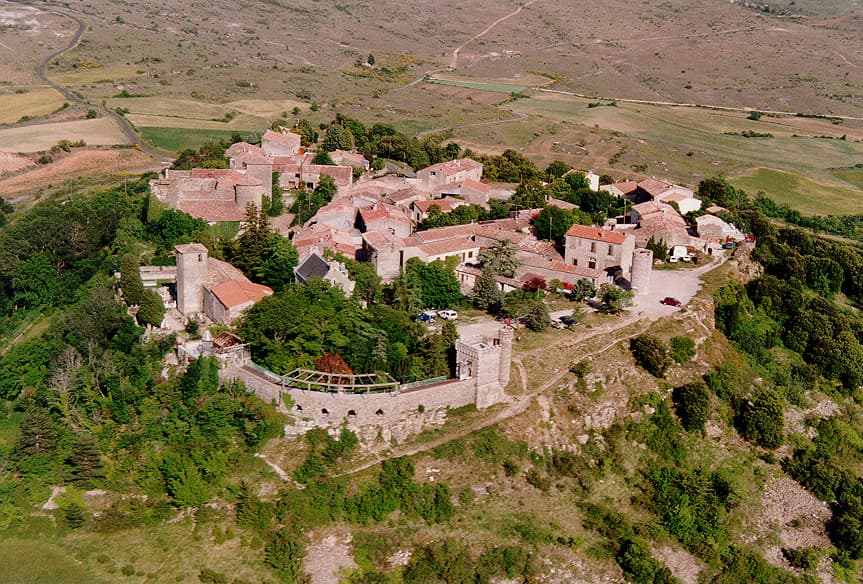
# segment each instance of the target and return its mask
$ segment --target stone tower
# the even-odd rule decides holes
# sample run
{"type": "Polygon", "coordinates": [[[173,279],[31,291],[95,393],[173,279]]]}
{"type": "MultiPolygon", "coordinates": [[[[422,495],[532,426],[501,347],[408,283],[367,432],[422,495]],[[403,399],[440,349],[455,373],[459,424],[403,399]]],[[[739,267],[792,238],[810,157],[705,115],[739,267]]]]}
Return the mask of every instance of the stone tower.
{"type": "Polygon", "coordinates": [[[649,291],[651,274],[653,262],[653,251],[645,248],[638,248],[633,251],[632,271],[630,283],[630,287],[632,291],[639,295],[647,294],[649,291]]]}
{"type": "Polygon", "coordinates": [[[195,243],[191,244],[183,244],[175,246],[177,262],[177,308],[184,315],[189,316],[203,312],[203,285],[207,277],[208,269],[208,251],[206,247],[200,244],[195,243]]]}
{"type": "Polygon", "coordinates": [[[463,380],[468,379],[472,380],[475,393],[475,403],[478,409],[483,409],[500,402],[505,401],[504,387],[508,384],[510,375],[512,342],[512,328],[505,327],[499,331],[498,338],[487,338],[469,342],[457,341],[456,345],[459,368],[459,378],[463,380]]]}
{"type": "Polygon", "coordinates": [[[513,328],[506,326],[499,330],[499,341],[501,349],[499,361],[499,383],[502,390],[506,388],[510,380],[512,354],[513,332],[513,328]]]}

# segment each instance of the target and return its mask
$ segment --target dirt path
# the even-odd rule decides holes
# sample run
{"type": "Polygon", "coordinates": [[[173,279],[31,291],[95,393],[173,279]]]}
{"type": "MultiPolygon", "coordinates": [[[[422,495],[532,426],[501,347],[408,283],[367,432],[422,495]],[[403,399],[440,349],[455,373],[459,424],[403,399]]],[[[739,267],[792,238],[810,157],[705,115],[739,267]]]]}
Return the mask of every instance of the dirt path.
{"type": "MultiPolygon", "coordinates": [[[[36,8],[50,12],[72,19],[77,24],[78,28],[68,45],[46,56],[39,64],[36,69],[35,74],[42,82],[51,87],[63,95],[65,99],[78,105],[99,111],[104,115],[112,119],[118,126],[131,143],[135,145],[148,155],[164,163],[170,163],[173,159],[164,156],[142,142],[140,138],[126,119],[115,111],[105,107],[91,104],[80,98],[72,91],[50,79],[45,73],[46,66],[55,59],[77,47],[87,29],[87,24],[83,19],[68,11],[54,7],[48,7],[40,2],[36,8]]],[[[19,5],[33,7],[33,4],[25,2],[15,2],[19,5]]]]}
{"type": "Polygon", "coordinates": [[[496,20],[484,30],[475,35],[453,50],[451,61],[449,67],[451,69],[457,69],[459,54],[463,48],[472,42],[484,36],[502,22],[517,15],[525,8],[533,4],[538,0],[530,0],[511,13],[508,14],[496,20]]]}

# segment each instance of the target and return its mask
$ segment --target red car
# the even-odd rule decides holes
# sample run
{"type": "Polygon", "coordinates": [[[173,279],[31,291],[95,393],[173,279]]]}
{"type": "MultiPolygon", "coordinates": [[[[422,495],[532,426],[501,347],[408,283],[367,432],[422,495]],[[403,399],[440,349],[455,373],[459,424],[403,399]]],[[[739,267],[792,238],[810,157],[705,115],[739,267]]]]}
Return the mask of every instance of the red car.
{"type": "Polygon", "coordinates": [[[662,304],[670,306],[674,306],[676,307],[681,306],[681,301],[675,298],[671,297],[665,297],[661,302],[662,304]]]}

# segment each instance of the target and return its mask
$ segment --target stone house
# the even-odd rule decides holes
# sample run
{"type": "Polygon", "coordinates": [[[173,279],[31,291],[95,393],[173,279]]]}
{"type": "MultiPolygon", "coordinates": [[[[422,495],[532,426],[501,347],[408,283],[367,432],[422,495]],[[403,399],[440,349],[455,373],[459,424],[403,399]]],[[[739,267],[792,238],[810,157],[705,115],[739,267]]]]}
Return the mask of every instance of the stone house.
{"type": "Polygon", "coordinates": [[[411,206],[411,218],[414,222],[419,223],[428,217],[431,207],[436,206],[443,213],[448,213],[459,207],[468,204],[461,200],[452,198],[442,198],[444,199],[423,200],[414,202],[411,206]]]}
{"type": "Polygon", "coordinates": [[[438,187],[464,182],[468,179],[479,182],[482,176],[483,164],[468,158],[462,158],[436,164],[417,171],[417,188],[432,193],[438,187]]]}
{"type": "Polygon", "coordinates": [[[704,215],[696,218],[697,231],[698,235],[701,239],[714,241],[723,243],[729,240],[736,241],[741,241],[745,239],[745,235],[733,225],[728,223],[713,215],[704,215]]]}
{"type": "Polygon", "coordinates": [[[292,156],[301,152],[301,138],[298,134],[288,131],[281,127],[279,131],[267,130],[262,137],[261,145],[264,155],[271,157],[276,156],[292,156]]]}
{"type": "Polygon", "coordinates": [[[239,221],[243,219],[247,205],[253,204],[260,208],[263,196],[270,194],[266,183],[246,170],[232,169],[204,169],[176,170],[166,169],[160,177],[150,181],[150,189],[152,194],[169,208],[180,210],[190,215],[210,222],[229,221],[239,221]]]}
{"type": "Polygon", "coordinates": [[[674,208],[667,204],[655,201],[650,201],[635,205],[632,209],[632,219],[639,226],[630,232],[635,238],[637,247],[644,247],[651,238],[657,241],[662,241],[670,248],[677,245],[690,246],[700,246],[701,242],[689,233],[686,221],[674,208]]]}
{"type": "Polygon", "coordinates": [[[361,153],[353,151],[335,150],[330,152],[331,159],[339,165],[345,166],[349,166],[353,168],[358,168],[364,171],[368,171],[370,167],[370,163],[361,153]]]}
{"type": "Polygon", "coordinates": [[[624,181],[621,182],[600,186],[598,190],[606,192],[620,198],[629,198],[634,200],[636,191],[638,187],[638,183],[634,181],[624,181]]]}
{"type": "Polygon", "coordinates": [[[194,316],[202,313],[215,322],[229,324],[248,308],[274,292],[269,287],[253,283],[239,270],[226,262],[209,257],[207,248],[199,243],[175,245],[177,257],[177,309],[185,316],[194,316]]]}
{"type": "Polygon", "coordinates": [[[460,197],[467,203],[487,207],[491,191],[491,187],[487,184],[472,179],[468,179],[461,182],[444,185],[435,189],[434,192],[435,197],[455,196],[460,197]]]}
{"type": "Polygon", "coordinates": [[[701,201],[695,198],[693,190],[671,183],[651,178],[638,183],[635,195],[635,202],[638,203],[653,201],[669,203],[673,202],[677,204],[682,214],[699,210],[701,207],[701,201]]]}
{"type": "Polygon", "coordinates": [[[404,239],[388,231],[369,231],[362,234],[363,247],[357,256],[364,261],[370,262],[374,267],[376,273],[386,283],[393,281],[401,273],[405,260],[404,254],[405,244],[404,239]]]}
{"type": "Polygon", "coordinates": [[[631,235],[622,232],[606,230],[601,228],[578,225],[574,225],[567,231],[564,260],[567,265],[602,271],[610,274],[619,270],[621,276],[628,278],[631,270],[632,255],[635,245],[635,238],[631,235]]]}
{"type": "Polygon", "coordinates": [[[378,203],[370,207],[360,208],[357,213],[355,226],[360,232],[377,231],[386,231],[401,237],[408,237],[413,229],[413,224],[410,218],[398,207],[384,203],[378,203]]]}
{"type": "Polygon", "coordinates": [[[340,287],[349,298],[355,287],[355,282],[350,279],[347,270],[343,264],[335,261],[330,262],[316,253],[312,253],[307,258],[294,268],[294,275],[298,283],[305,283],[312,279],[317,278],[328,281],[333,286],[340,287]]]}

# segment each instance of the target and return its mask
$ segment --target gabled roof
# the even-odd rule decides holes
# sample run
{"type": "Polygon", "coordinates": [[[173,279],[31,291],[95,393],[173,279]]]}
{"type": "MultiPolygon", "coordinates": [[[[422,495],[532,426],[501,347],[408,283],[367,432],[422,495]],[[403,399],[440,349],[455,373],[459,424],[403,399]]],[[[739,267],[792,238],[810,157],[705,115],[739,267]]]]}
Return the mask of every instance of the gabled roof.
{"type": "Polygon", "coordinates": [[[399,249],[404,247],[404,240],[400,237],[388,231],[372,230],[362,234],[362,239],[373,249],[380,249],[391,246],[399,249]]]}
{"type": "Polygon", "coordinates": [[[671,183],[652,178],[651,179],[647,179],[638,183],[638,187],[652,196],[655,197],[674,187],[671,183]]]}
{"type": "Polygon", "coordinates": [[[578,225],[573,225],[566,233],[566,237],[573,237],[583,239],[598,241],[604,241],[609,243],[620,244],[624,243],[626,236],[624,233],[606,230],[600,228],[578,225]]]}
{"type": "Polygon", "coordinates": [[[294,269],[295,275],[298,279],[304,282],[313,278],[323,278],[330,272],[330,264],[322,257],[316,253],[312,253],[299,265],[294,269]]]}
{"type": "Polygon", "coordinates": [[[434,256],[457,253],[482,247],[470,238],[456,238],[420,244],[415,246],[427,256],[434,256]]]}
{"type": "Polygon", "coordinates": [[[454,175],[460,172],[478,168],[482,169],[482,164],[470,158],[460,158],[457,159],[432,165],[423,170],[439,173],[446,175],[454,175]]]}
{"type": "Polygon", "coordinates": [[[447,198],[442,199],[415,201],[412,205],[417,208],[423,214],[428,213],[432,206],[436,206],[444,213],[450,212],[456,208],[465,204],[463,201],[447,198]]]}
{"type": "Polygon", "coordinates": [[[179,206],[180,210],[193,217],[201,219],[210,222],[241,221],[245,218],[245,211],[237,206],[233,200],[227,200],[188,199],[179,201],[179,206]]]}
{"type": "Polygon", "coordinates": [[[231,280],[209,289],[219,300],[228,309],[240,306],[249,303],[255,303],[261,300],[265,297],[273,294],[273,290],[266,286],[245,280],[231,280]]]}
{"type": "Polygon", "coordinates": [[[364,223],[367,227],[375,222],[385,220],[391,220],[408,224],[412,224],[411,220],[406,216],[402,212],[399,208],[391,205],[381,203],[375,206],[362,208],[358,211],[362,218],[364,223]]]}
{"type": "Polygon", "coordinates": [[[268,129],[264,134],[262,138],[262,143],[269,142],[292,148],[299,148],[301,144],[301,140],[300,135],[285,131],[283,132],[278,132],[268,129]]]}

